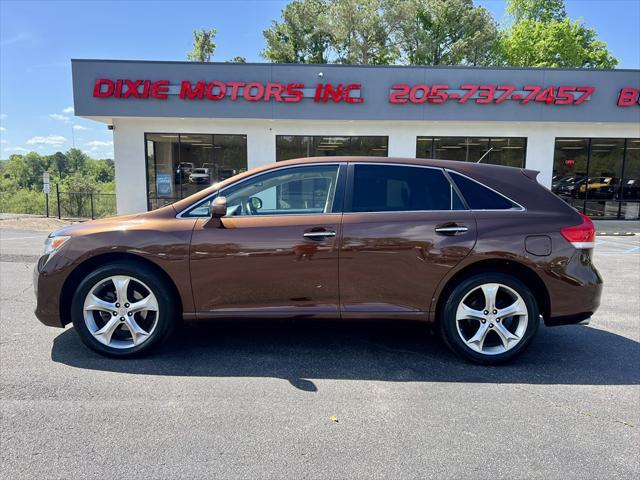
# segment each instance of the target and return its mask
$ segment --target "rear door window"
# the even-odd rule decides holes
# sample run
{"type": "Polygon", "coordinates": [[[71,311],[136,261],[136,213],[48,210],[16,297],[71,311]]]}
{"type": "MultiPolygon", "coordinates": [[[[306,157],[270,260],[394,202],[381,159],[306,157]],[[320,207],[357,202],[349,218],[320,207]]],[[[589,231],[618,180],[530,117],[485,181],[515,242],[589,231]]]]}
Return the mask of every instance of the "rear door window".
{"type": "Polygon", "coordinates": [[[483,185],[462,175],[448,171],[449,174],[460,191],[470,209],[475,210],[503,210],[517,208],[520,207],[507,198],[483,185]]]}
{"type": "Polygon", "coordinates": [[[357,212],[421,211],[438,210],[451,210],[454,192],[448,180],[441,169],[394,165],[356,164],[354,168],[352,199],[352,211],[357,212]]]}

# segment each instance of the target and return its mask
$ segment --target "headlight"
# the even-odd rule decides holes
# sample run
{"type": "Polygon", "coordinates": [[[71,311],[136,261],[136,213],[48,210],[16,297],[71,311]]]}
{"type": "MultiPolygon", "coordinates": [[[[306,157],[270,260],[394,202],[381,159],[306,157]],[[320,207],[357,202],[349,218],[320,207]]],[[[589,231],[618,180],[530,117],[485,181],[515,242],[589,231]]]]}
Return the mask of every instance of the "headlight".
{"type": "Polygon", "coordinates": [[[68,236],[57,236],[49,236],[46,240],[44,246],[44,254],[50,258],[72,237],[68,236]]]}

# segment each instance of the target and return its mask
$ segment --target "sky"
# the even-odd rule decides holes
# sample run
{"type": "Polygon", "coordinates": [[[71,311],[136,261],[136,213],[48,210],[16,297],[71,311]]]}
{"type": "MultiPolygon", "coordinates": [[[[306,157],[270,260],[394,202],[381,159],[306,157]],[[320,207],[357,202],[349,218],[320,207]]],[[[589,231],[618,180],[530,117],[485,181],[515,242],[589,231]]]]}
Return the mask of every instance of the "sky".
{"type": "MultiPolygon", "coordinates": [[[[183,60],[192,46],[192,32],[196,27],[217,27],[217,48],[213,61],[225,61],[239,55],[246,57],[248,62],[265,61],[258,55],[264,44],[262,33],[279,14],[287,2],[274,0],[230,1],[54,1],[0,0],[0,158],[33,150],[43,154],[66,150],[74,145],[96,158],[113,158],[112,133],[104,124],[74,116],[72,103],[71,58],[153,60],[183,60]]],[[[640,0],[565,0],[568,13],[572,19],[581,18],[587,26],[595,28],[599,37],[620,60],[619,68],[640,68],[640,0]]],[[[505,21],[505,0],[475,0],[476,4],[486,7],[500,23],[505,21]]]]}

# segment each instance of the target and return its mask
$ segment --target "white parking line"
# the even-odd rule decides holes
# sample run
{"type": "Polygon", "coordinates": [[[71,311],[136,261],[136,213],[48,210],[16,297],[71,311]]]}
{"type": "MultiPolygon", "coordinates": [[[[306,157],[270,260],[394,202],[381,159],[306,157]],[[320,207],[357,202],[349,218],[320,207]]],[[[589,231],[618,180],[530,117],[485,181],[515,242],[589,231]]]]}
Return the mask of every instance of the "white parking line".
{"type": "Polygon", "coordinates": [[[37,238],[42,238],[45,237],[40,235],[38,236],[16,237],[5,237],[0,235],[0,239],[1,241],[18,240],[30,239],[37,238]]]}

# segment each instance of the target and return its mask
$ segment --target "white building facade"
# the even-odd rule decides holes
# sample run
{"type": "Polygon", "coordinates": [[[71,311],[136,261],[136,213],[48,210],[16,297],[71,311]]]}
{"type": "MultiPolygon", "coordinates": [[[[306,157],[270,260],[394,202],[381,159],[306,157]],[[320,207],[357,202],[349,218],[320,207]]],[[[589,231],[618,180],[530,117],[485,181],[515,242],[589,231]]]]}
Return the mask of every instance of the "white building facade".
{"type": "Polygon", "coordinates": [[[615,71],[398,67],[366,67],[329,65],[219,64],[213,63],[73,60],[75,114],[101,122],[113,129],[118,214],[144,211],[177,200],[241,171],[294,157],[336,155],[368,155],[398,157],[423,157],[502,164],[541,171],[538,180],[570,203],[595,218],[639,218],[640,197],[640,70],[615,71]]]}

